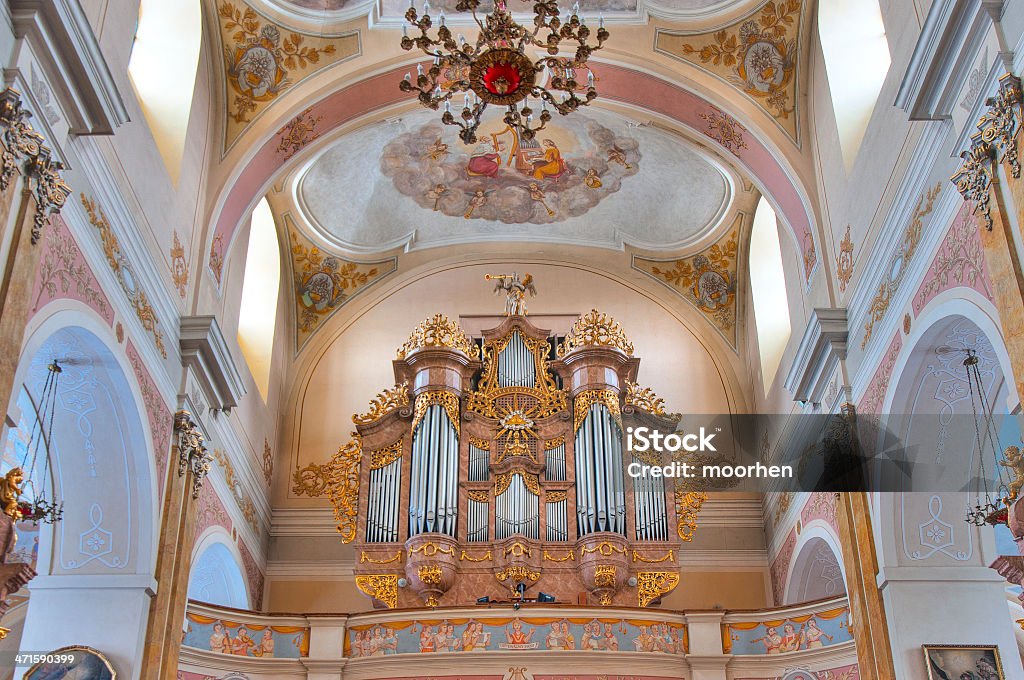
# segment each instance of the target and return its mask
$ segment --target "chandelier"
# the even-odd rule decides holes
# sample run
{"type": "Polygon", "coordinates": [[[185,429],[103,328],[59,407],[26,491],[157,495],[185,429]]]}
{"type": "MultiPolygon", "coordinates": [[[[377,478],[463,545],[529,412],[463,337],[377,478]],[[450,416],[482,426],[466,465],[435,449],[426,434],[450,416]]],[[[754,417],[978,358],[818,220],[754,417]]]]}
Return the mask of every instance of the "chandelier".
{"type": "Polygon", "coordinates": [[[59,380],[63,370],[56,359],[47,365],[47,374],[21,465],[7,474],[8,489],[15,494],[17,505],[8,513],[16,520],[54,524],[63,517],[63,504],[60,500],[47,494],[50,451],[59,380]],[[11,484],[15,479],[24,479],[23,483],[11,484]]]}
{"type": "Polygon", "coordinates": [[[977,526],[1006,524],[1008,518],[1008,507],[1013,501],[1005,481],[998,451],[999,436],[994,421],[994,415],[986,398],[979,366],[979,358],[975,350],[968,349],[963,363],[967,373],[975,433],[975,442],[979,456],[981,486],[973,508],[968,504],[965,517],[967,523],[977,526]],[[996,489],[990,491],[985,465],[985,457],[990,457],[994,463],[999,482],[996,489]]]}
{"type": "Polygon", "coordinates": [[[593,34],[576,3],[565,19],[561,18],[556,0],[536,0],[533,5],[534,17],[531,27],[516,23],[504,0],[495,0],[494,10],[481,20],[476,13],[481,0],[458,0],[456,11],[470,12],[480,31],[475,42],[468,41],[463,35],[453,36],[441,10],[435,37],[430,34],[433,24],[428,1],[421,17],[411,1],[405,19],[418,34],[411,38],[405,25],[400,46],[407,51],[417,47],[434,60],[427,71],[419,64],[415,80],[409,72],[399,85],[403,92],[416,92],[421,105],[436,111],[443,106],[442,123],[460,127],[459,136],[465,144],[475,144],[482,115],[489,104],[506,107],[504,122],[516,131],[521,138],[529,140],[552,119],[550,108],[565,116],[597,98],[593,72],[586,67],[590,55],[601,47],[609,35],[600,18],[595,37],[597,43],[587,43],[593,34]],[[558,56],[563,44],[576,50],[573,56],[558,56]],[[461,112],[452,97],[460,93],[464,93],[461,112]],[[531,107],[530,96],[540,107],[539,112],[531,107]],[[534,48],[539,56],[530,56],[526,51],[534,48]],[[581,80],[585,68],[587,72],[585,85],[581,80]]]}

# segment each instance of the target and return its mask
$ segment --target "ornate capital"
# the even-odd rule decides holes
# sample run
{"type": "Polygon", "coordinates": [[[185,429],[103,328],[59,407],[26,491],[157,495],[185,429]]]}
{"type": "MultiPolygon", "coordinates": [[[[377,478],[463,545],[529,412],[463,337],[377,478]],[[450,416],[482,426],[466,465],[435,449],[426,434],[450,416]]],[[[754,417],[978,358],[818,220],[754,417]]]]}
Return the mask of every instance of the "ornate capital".
{"type": "Polygon", "coordinates": [[[1022,92],[1020,79],[1008,72],[999,79],[1000,86],[997,94],[986,101],[987,109],[979,120],[977,126],[982,136],[982,141],[992,146],[996,161],[1008,163],[1013,177],[1020,178],[1021,166],[1019,161],[1016,134],[1022,121],[1022,92]]]}
{"type": "Polygon", "coordinates": [[[991,215],[990,194],[992,183],[992,167],[994,159],[994,151],[991,145],[983,141],[981,133],[977,133],[972,138],[971,148],[962,152],[961,156],[963,163],[951,179],[964,199],[973,202],[975,206],[974,213],[981,213],[985,220],[985,225],[988,230],[993,229],[993,220],[991,215]]]}
{"type": "Polygon", "coordinates": [[[183,477],[189,469],[193,472],[192,490],[192,499],[198,498],[203,482],[211,467],[212,457],[208,453],[204,445],[204,437],[188,411],[180,410],[174,415],[174,428],[178,450],[178,475],[183,477]]]}
{"type": "Polygon", "coordinates": [[[46,221],[52,214],[59,213],[71,192],[70,188],[63,180],[60,173],[65,168],[61,162],[52,159],[52,150],[44,145],[44,138],[33,129],[29,121],[33,114],[22,107],[21,94],[11,88],[7,88],[0,93],[0,139],[4,145],[0,152],[0,190],[6,190],[20,163],[37,203],[32,232],[32,243],[37,244],[46,221]]]}

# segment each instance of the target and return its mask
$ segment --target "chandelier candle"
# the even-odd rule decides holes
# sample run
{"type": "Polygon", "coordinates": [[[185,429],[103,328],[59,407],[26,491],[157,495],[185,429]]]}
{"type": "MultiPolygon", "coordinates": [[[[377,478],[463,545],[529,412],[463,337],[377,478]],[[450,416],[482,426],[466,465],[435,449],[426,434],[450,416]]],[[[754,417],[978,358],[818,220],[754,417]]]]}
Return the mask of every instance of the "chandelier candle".
{"type": "Polygon", "coordinates": [[[407,51],[417,47],[433,59],[433,65],[427,70],[418,64],[415,82],[408,76],[398,84],[403,92],[416,92],[421,105],[436,111],[443,106],[442,123],[460,127],[459,136],[465,144],[475,144],[482,115],[489,104],[507,107],[503,121],[525,139],[531,139],[552,120],[548,104],[561,115],[567,115],[597,98],[594,74],[587,66],[590,55],[602,47],[609,36],[601,18],[594,43],[588,42],[593,33],[580,15],[577,2],[568,18],[561,20],[556,0],[543,0],[533,4],[535,16],[531,29],[514,21],[505,0],[496,0],[494,10],[482,20],[476,15],[480,0],[460,0],[456,6],[458,12],[470,12],[480,31],[475,43],[469,43],[461,33],[456,41],[445,24],[444,12],[440,13],[436,36],[429,34],[433,24],[428,3],[424,3],[423,16],[418,15],[413,1],[405,15],[406,20],[421,34],[411,38],[404,26],[401,47],[407,51]],[[464,106],[459,114],[451,113],[450,100],[458,92],[465,93],[464,106]],[[541,111],[537,117],[528,100],[531,95],[541,100],[541,111]],[[558,56],[564,44],[574,48],[573,56],[558,56]],[[588,72],[586,86],[577,80],[577,72],[584,69],[588,72]],[[560,100],[553,94],[561,92],[560,100]]]}

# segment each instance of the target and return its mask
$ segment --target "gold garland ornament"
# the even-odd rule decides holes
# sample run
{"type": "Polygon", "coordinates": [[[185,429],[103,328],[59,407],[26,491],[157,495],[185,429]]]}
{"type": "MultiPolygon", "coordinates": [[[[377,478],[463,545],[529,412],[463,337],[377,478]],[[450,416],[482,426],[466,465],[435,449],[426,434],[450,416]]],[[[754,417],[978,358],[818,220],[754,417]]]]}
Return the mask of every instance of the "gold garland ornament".
{"type": "Polygon", "coordinates": [[[432,542],[428,542],[424,544],[408,551],[410,555],[421,553],[426,557],[433,557],[439,553],[449,555],[453,557],[455,556],[455,550],[451,547],[438,547],[438,545],[432,542]]]}
{"type": "Polygon", "coordinates": [[[459,557],[460,561],[478,562],[482,562],[487,561],[492,559],[492,553],[489,549],[483,556],[479,557],[471,557],[464,549],[459,557]]]}
{"type": "Polygon", "coordinates": [[[421,393],[416,398],[412,429],[415,433],[416,428],[431,405],[438,404],[443,406],[457,434],[460,434],[459,403],[458,397],[450,392],[439,390],[434,390],[421,393]]]}
{"type": "Polygon", "coordinates": [[[540,577],[540,572],[531,570],[530,568],[522,565],[513,565],[500,570],[496,575],[499,581],[503,582],[511,580],[513,584],[524,583],[528,581],[534,583],[538,581],[540,577]]]}
{"type": "Polygon", "coordinates": [[[404,437],[391,445],[373,451],[370,455],[370,470],[376,470],[386,467],[402,457],[404,437]]]}
{"type": "Polygon", "coordinates": [[[596,403],[604,404],[620,428],[622,427],[621,412],[618,395],[613,389],[590,389],[579,393],[574,400],[574,432],[578,432],[586,418],[591,405],[596,403]]]}
{"type": "Polygon", "coordinates": [[[353,439],[341,448],[332,458],[328,466],[326,491],[334,509],[335,517],[338,523],[337,528],[345,544],[355,539],[358,510],[359,474],[362,456],[362,437],[357,433],[352,433],[353,439]]]}
{"type": "Polygon", "coordinates": [[[394,609],[397,605],[398,593],[398,575],[390,574],[376,574],[372,575],[356,575],[356,586],[366,595],[383,603],[390,609],[394,609]]]}
{"type": "Polygon", "coordinates": [[[638,572],[637,578],[638,603],[640,607],[645,607],[658,598],[670,592],[678,586],[680,579],[679,572],[638,572]]]}
{"type": "Polygon", "coordinates": [[[352,419],[355,424],[366,424],[374,422],[391,412],[397,409],[408,406],[410,401],[408,380],[400,384],[396,384],[393,388],[385,390],[377,394],[370,402],[370,410],[363,414],[353,414],[352,419]]]}
{"type": "Polygon", "coordinates": [[[480,359],[480,354],[478,346],[472,342],[458,324],[450,320],[442,314],[435,314],[434,316],[423,321],[414,330],[407,341],[397,351],[397,359],[403,360],[418,350],[423,348],[436,347],[453,349],[462,353],[470,359],[480,359]]]}
{"type": "Polygon", "coordinates": [[[360,559],[360,563],[368,562],[374,564],[388,564],[396,562],[400,560],[402,556],[402,550],[400,549],[392,558],[374,558],[364,551],[361,554],[360,559]]]}
{"type": "Polygon", "coordinates": [[[674,551],[670,550],[665,555],[660,558],[649,558],[642,555],[637,551],[633,549],[632,554],[633,562],[654,563],[662,563],[668,561],[675,561],[674,551]]]}
{"type": "Polygon", "coordinates": [[[548,561],[556,562],[575,561],[575,554],[574,550],[570,549],[567,554],[559,558],[553,556],[545,550],[543,553],[543,560],[548,561]]]}
{"type": "Polygon", "coordinates": [[[618,349],[628,356],[632,356],[634,349],[633,345],[624,332],[621,326],[612,318],[593,308],[590,312],[578,318],[566,336],[564,342],[558,347],[557,356],[562,357],[578,348],[589,347],[612,347],[618,349]]]}
{"type": "Polygon", "coordinates": [[[598,553],[605,557],[609,557],[617,552],[622,554],[626,554],[626,550],[606,541],[603,541],[595,547],[591,548],[583,547],[580,552],[584,555],[594,553],[598,553]]]}

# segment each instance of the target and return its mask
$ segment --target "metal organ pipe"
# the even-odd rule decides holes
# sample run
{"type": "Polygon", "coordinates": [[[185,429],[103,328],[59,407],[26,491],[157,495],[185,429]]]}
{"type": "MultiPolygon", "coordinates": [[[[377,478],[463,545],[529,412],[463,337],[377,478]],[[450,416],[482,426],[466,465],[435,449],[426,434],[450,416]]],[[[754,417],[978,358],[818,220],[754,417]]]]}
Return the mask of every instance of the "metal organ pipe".
{"type": "Polygon", "coordinates": [[[469,481],[487,481],[489,474],[489,451],[479,448],[472,444],[469,444],[469,464],[468,477],[469,481]]]}
{"type": "Polygon", "coordinates": [[[504,349],[498,354],[498,387],[522,386],[527,387],[535,387],[536,381],[536,369],[534,355],[527,346],[519,332],[515,331],[504,349]]]}
{"type": "Polygon", "coordinates": [[[550,502],[546,503],[546,531],[545,540],[552,541],[565,541],[569,540],[568,536],[566,515],[567,511],[567,500],[563,500],[556,502],[550,502]]]}
{"type": "Polygon", "coordinates": [[[480,502],[470,499],[468,502],[468,527],[467,540],[473,542],[488,541],[488,524],[489,504],[480,502]]]}
{"type": "Polygon", "coordinates": [[[394,542],[398,540],[398,508],[395,502],[399,494],[401,475],[401,460],[400,458],[387,465],[370,471],[368,513],[366,538],[367,542],[394,542]]]}
{"type": "Polygon", "coordinates": [[[622,433],[607,407],[602,404],[592,404],[575,437],[575,449],[578,529],[581,537],[594,532],[610,532],[625,533],[625,500],[622,457],[622,433]]]}
{"type": "Polygon", "coordinates": [[[413,436],[409,512],[409,536],[427,532],[437,532],[455,536],[457,508],[458,468],[458,435],[443,406],[439,404],[433,404],[428,407],[413,436]]]}
{"type": "Polygon", "coordinates": [[[644,541],[662,541],[667,540],[667,525],[664,482],[663,478],[641,477],[634,480],[634,496],[636,527],[636,539],[644,541]]]}
{"type": "Polygon", "coordinates": [[[545,452],[545,479],[548,481],[565,481],[566,477],[565,460],[565,444],[564,443],[545,452]]]}
{"type": "Polygon", "coordinates": [[[496,497],[496,523],[495,540],[502,540],[516,534],[521,534],[530,539],[539,540],[539,497],[530,492],[520,474],[514,474],[506,491],[496,497]]]}

